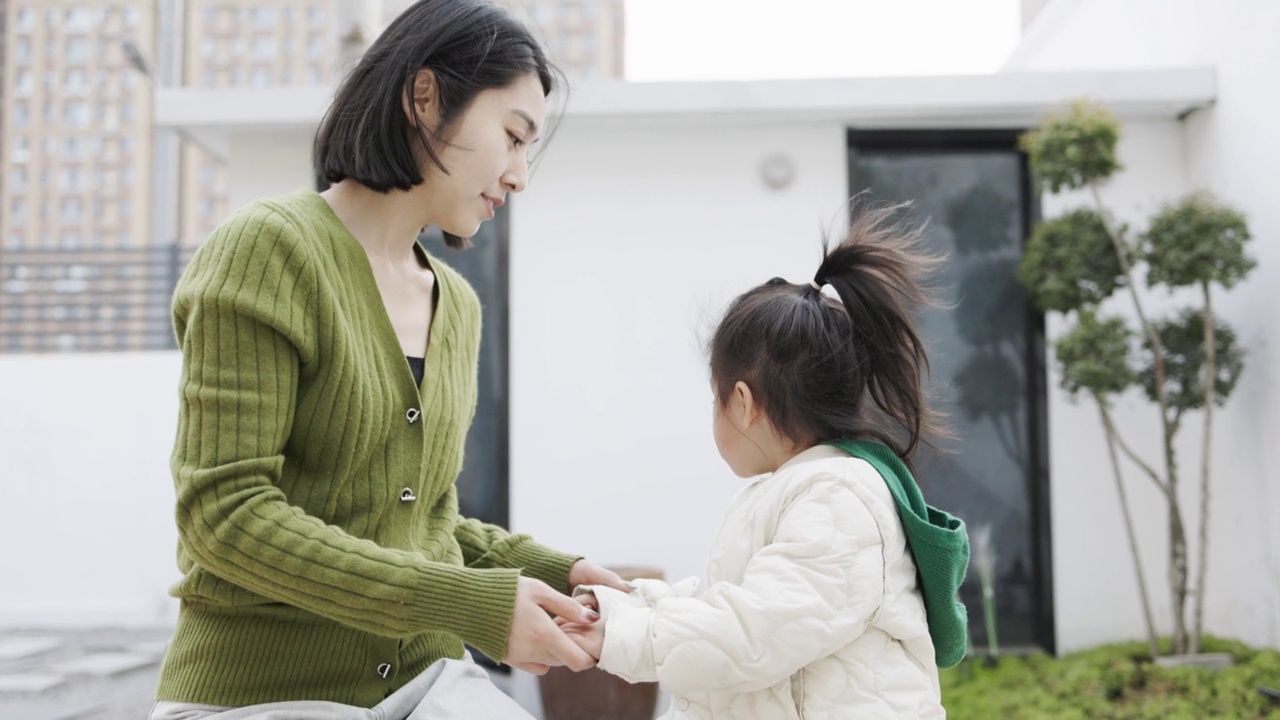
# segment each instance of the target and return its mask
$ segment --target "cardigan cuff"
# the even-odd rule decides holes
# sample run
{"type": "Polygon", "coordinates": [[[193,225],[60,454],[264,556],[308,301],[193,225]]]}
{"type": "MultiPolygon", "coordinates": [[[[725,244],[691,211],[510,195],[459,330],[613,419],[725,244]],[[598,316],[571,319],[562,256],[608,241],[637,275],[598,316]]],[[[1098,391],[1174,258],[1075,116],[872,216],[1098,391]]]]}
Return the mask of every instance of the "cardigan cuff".
{"type": "Polygon", "coordinates": [[[572,566],[583,556],[565,554],[542,545],[525,536],[522,542],[515,543],[502,559],[503,566],[521,569],[522,575],[543,581],[556,591],[567,594],[570,590],[569,585],[569,577],[572,566]]]}
{"type": "Polygon", "coordinates": [[[449,632],[494,660],[502,661],[505,656],[520,572],[514,569],[490,569],[478,570],[445,566],[436,568],[430,577],[436,598],[448,598],[437,603],[423,602],[413,609],[417,621],[423,626],[449,632]]]}

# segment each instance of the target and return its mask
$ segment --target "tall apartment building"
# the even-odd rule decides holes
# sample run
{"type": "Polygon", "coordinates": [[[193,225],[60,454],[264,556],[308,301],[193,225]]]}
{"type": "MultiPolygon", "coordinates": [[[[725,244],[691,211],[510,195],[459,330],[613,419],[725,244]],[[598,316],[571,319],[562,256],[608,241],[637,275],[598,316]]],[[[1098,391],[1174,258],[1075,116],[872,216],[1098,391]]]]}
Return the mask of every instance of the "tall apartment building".
{"type": "MultiPolygon", "coordinates": [[[[535,29],[545,42],[550,55],[570,80],[589,79],[622,79],[624,75],[624,45],[625,35],[624,0],[496,0],[535,29]]],[[[383,0],[384,25],[410,4],[413,0],[383,0]]]]}
{"type": "MultiPolygon", "coordinates": [[[[226,170],[217,156],[189,142],[152,144],[152,88],[170,82],[205,88],[261,88],[333,84],[371,40],[352,28],[383,25],[409,4],[408,0],[0,0],[1,43],[0,103],[0,352],[157,348],[171,345],[167,294],[187,257],[230,212],[226,170]]],[[[623,0],[499,0],[540,31],[553,58],[571,79],[622,77],[623,0]]]]}
{"type": "MultiPolygon", "coordinates": [[[[358,5],[360,0],[186,0],[182,84],[202,88],[315,86],[331,84],[339,67],[341,41],[334,20],[347,7],[358,5]]],[[[179,240],[185,246],[198,246],[229,212],[226,173],[214,155],[188,143],[183,147],[179,240]]]]}
{"type": "Polygon", "coordinates": [[[144,55],[152,53],[155,35],[153,5],[145,0],[6,0],[4,9],[3,127],[0,131],[0,318],[0,351],[136,347],[130,338],[143,334],[151,320],[133,299],[149,282],[130,269],[120,277],[89,263],[76,253],[129,253],[150,243],[151,93],[145,77],[133,70],[124,49],[127,42],[144,55]]]}

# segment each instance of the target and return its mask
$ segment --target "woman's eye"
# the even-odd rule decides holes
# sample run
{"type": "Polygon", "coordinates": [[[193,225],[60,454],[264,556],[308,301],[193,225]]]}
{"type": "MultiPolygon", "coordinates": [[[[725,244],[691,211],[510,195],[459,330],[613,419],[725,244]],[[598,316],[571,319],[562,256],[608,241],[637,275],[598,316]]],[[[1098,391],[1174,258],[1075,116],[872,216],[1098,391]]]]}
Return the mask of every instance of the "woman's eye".
{"type": "Polygon", "coordinates": [[[524,141],[513,133],[507,133],[514,146],[518,148],[524,145],[524,141]]]}

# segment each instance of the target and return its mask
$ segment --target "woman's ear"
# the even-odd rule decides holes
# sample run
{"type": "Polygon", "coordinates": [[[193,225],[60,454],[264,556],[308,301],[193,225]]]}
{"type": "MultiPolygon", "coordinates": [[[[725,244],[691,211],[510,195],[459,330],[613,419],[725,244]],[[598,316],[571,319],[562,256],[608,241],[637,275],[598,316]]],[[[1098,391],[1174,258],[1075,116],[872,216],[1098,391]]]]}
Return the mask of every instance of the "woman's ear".
{"type": "Polygon", "coordinates": [[[439,119],[437,86],[433,71],[424,67],[415,74],[412,89],[412,98],[408,92],[402,99],[403,107],[407,117],[412,123],[416,120],[419,124],[434,128],[439,119]]]}

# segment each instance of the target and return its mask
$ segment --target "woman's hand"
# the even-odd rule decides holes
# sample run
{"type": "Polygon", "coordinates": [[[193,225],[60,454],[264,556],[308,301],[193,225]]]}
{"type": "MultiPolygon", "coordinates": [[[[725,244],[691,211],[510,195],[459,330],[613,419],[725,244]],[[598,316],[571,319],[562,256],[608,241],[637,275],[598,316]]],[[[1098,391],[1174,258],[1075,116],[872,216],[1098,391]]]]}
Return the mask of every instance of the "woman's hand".
{"type": "Polygon", "coordinates": [[[580,648],[597,661],[601,657],[605,633],[605,622],[596,622],[591,624],[568,623],[563,626],[563,632],[580,648]]]}
{"type": "Polygon", "coordinates": [[[603,585],[627,593],[632,592],[632,587],[625,582],[619,575],[614,572],[599,566],[587,560],[583,559],[577,561],[571,568],[569,575],[570,590],[580,585],[603,585]]]}
{"type": "Polygon", "coordinates": [[[575,600],[555,591],[543,582],[531,578],[519,577],[515,605],[510,627],[504,663],[538,675],[545,674],[551,666],[565,666],[576,672],[591,668],[595,663],[595,657],[586,652],[567,635],[548,614],[569,620],[582,627],[594,624],[599,618],[598,614],[575,600]]]}

